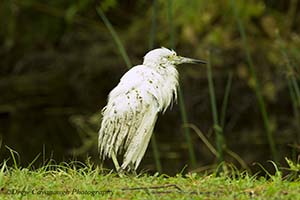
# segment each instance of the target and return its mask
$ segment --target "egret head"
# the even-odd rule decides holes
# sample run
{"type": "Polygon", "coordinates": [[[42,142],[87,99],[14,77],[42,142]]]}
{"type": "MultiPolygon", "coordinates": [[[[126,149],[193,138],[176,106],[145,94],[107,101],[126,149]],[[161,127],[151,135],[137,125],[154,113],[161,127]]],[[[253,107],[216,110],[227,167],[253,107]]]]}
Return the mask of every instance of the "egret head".
{"type": "Polygon", "coordinates": [[[144,56],[144,60],[143,64],[148,65],[159,65],[163,66],[168,65],[177,65],[185,63],[198,64],[206,64],[206,62],[202,60],[200,60],[189,58],[178,56],[175,51],[162,47],[163,48],[158,48],[150,51],[144,56]]]}

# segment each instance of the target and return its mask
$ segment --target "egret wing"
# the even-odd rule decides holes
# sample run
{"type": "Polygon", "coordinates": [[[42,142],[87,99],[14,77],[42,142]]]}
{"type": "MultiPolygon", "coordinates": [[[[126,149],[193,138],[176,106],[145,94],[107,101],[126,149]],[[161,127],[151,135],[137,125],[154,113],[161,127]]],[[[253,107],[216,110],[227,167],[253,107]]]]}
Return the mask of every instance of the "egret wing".
{"type": "Polygon", "coordinates": [[[148,81],[150,75],[145,73],[152,73],[151,69],[141,66],[139,66],[132,69],[125,74],[118,85],[110,93],[107,105],[103,110],[103,118],[100,131],[99,132],[99,148],[100,154],[103,159],[107,156],[111,157],[113,151],[117,155],[120,149],[124,148],[125,152],[122,168],[126,168],[131,163],[135,164],[135,168],[138,166],[145,152],[151,136],[157,117],[157,113],[160,111],[157,99],[153,93],[154,88],[148,81]]]}

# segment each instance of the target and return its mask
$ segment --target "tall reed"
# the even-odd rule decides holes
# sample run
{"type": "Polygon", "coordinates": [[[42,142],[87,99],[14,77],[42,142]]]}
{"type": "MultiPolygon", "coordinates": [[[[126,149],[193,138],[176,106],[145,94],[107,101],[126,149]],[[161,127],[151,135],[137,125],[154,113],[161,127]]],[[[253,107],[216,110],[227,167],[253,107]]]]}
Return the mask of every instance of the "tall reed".
{"type": "MultiPolygon", "coordinates": [[[[281,54],[285,62],[286,71],[287,73],[286,78],[292,104],[293,108],[295,124],[296,124],[296,133],[300,133],[299,132],[300,130],[300,92],[299,83],[298,85],[299,80],[297,77],[295,69],[289,57],[288,52],[281,37],[279,33],[279,31],[277,31],[277,41],[278,41],[280,46],[279,46],[281,54]]],[[[297,148],[293,148],[292,151],[294,160],[297,161],[297,148]]],[[[293,145],[296,146],[300,141],[300,135],[298,134],[297,135],[297,137],[293,145]]]]}
{"type": "Polygon", "coordinates": [[[294,94],[290,94],[294,97],[292,99],[295,105],[297,105],[297,107],[300,107],[300,90],[297,78],[295,74],[297,74],[296,73],[293,66],[292,65],[290,60],[286,49],[282,43],[281,41],[282,41],[280,36],[278,32],[277,34],[277,38],[280,42],[280,49],[283,59],[284,59],[287,72],[287,78],[289,82],[290,88],[291,86],[292,92],[294,94]]]}
{"type": "Polygon", "coordinates": [[[102,20],[109,31],[113,39],[116,44],[119,51],[128,69],[130,69],[132,66],[132,64],[124,47],[124,46],[121,41],[119,36],[118,35],[110,22],[107,18],[106,16],[100,7],[99,5],[96,9],[98,14],[102,20]]]}
{"type": "Polygon", "coordinates": [[[225,123],[226,114],[228,103],[228,101],[230,93],[232,82],[233,76],[231,72],[230,72],[228,76],[228,79],[226,84],[224,96],[222,104],[221,114],[220,119],[220,125],[223,131],[224,131],[225,123]]]}
{"type": "Polygon", "coordinates": [[[209,89],[210,98],[211,106],[213,117],[213,121],[214,125],[213,125],[215,133],[216,133],[216,142],[218,155],[217,156],[218,162],[220,163],[224,160],[223,157],[223,132],[222,128],[219,123],[219,122],[216,99],[215,94],[214,85],[212,76],[211,61],[211,56],[209,51],[208,54],[208,59],[207,70],[207,74],[209,89]]]}
{"type": "Polygon", "coordinates": [[[242,40],[243,45],[246,55],[248,66],[251,76],[254,81],[254,91],[257,98],[258,103],[260,111],[262,116],[264,127],[266,132],[269,145],[272,156],[274,160],[278,163],[278,155],[277,150],[275,146],[275,143],[273,133],[270,127],[270,124],[265,102],[265,101],[262,95],[261,88],[260,84],[257,78],[257,76],[253,63],[249,48],[246,34],[244,26],[239,14],[237,7],[235,3],[235,0],[231,0],[231,4],[237,24],[242,40]]]}

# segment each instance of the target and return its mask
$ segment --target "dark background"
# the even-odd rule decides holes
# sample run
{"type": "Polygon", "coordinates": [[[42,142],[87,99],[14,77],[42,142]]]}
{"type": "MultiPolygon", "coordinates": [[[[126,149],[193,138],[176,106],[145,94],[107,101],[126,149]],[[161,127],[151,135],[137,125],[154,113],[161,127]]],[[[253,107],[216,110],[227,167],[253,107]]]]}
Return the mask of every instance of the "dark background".
{"type": "MultiPolygon", "coordinates": [[[[155,9],[153,1],[140,0],[136,1],[129,0],[125,1],[105,0],[96,2],[88,0],[50,1],[24,0],[1,0],[0,5],[0,132],[2,144],[0,151],[1,161],[11,157],[8,147],[19,153],[18,162],[25,167],[39,155],[33,165],[41,166],[52,158],[57,162],[75,160],[85,161],[89,156],[96,165],[100,163],[97,153],[97,134],[101,120],[100,109],[105,106],[108,93],[118,82],[121,76],[127,71],[127,67],[111,34],[95,10],[99,5],[115,29],[133,65],[141,64],[144,55],[149,49],[153,40],[152,47],[171,47],[170,40],[173,36],[175,49],[180,55],[207,60],[210,50],[217,106],[221,111],[228,76],[232,73],[232,82],[223,132],[225,140],[224,151],[224,160],[241,168],[245,167],[226,151],[232,151],[255,172],[258,167],[251,164],[258,162],[272,169],[268,160],[274,160],[270,151],[269,143],[255,92],[255,82],[249,70],[245,48],[249,50],[266,107],[270,126],[276,145],[280,165],[285,166],[285,156],[297,162],[299,152],[300,138],[299,98],[297,100],[297,91],[299,83],[300,43],[299,27],[300,21],[299,0],[279,1],[270,0],[230,1],[179,0],[173,1],[158,0],[155,9]],[[248,48],[243,43],[237,23],[237,18],[241,21],[245,28],[248,42],[248,48]],[[153,19],[156,19],[156,30],[152,30],[153,19]],[[238,12],[238,17],[234,16],[234,7],[238,12]],[[173,29],[174,35],[169,36],[173,29]]],[[[190,129],[194,149],[197,159],[197,165],[191,168],[179,106],[174,105],[172,110],[168,110],[164,116],[160,116],[155,129],[155,133],[163,171],[170,174],[179,172],[187,165],[189,170],[203,171],[216,168],[217,159],[192,129],[190,129]]],[[[178,68],[180,75],[180,81],[188,117],[188,122],[201,130],[213,146],[216,146],[208,84],[206,66],[183,65],[178,68]]],[[[151,143],[139,169],[156,170],[151,143]]],[[[111,167],[109,161],[105,167],[111,167]]]]}

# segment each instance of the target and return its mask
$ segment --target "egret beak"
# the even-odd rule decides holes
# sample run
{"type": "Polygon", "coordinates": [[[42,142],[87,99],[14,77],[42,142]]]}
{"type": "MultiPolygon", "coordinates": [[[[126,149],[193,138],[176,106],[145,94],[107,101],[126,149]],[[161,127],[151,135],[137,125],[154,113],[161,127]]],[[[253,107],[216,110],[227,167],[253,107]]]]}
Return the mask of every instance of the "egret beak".
{"type": "Polygon", "coordinates": [[[207,62],[203,60],[193,59],[194,58],[189,58],[178,56],[178,59],[180,63],[184,63],[197,64],[207,64],[207,62]]]}

